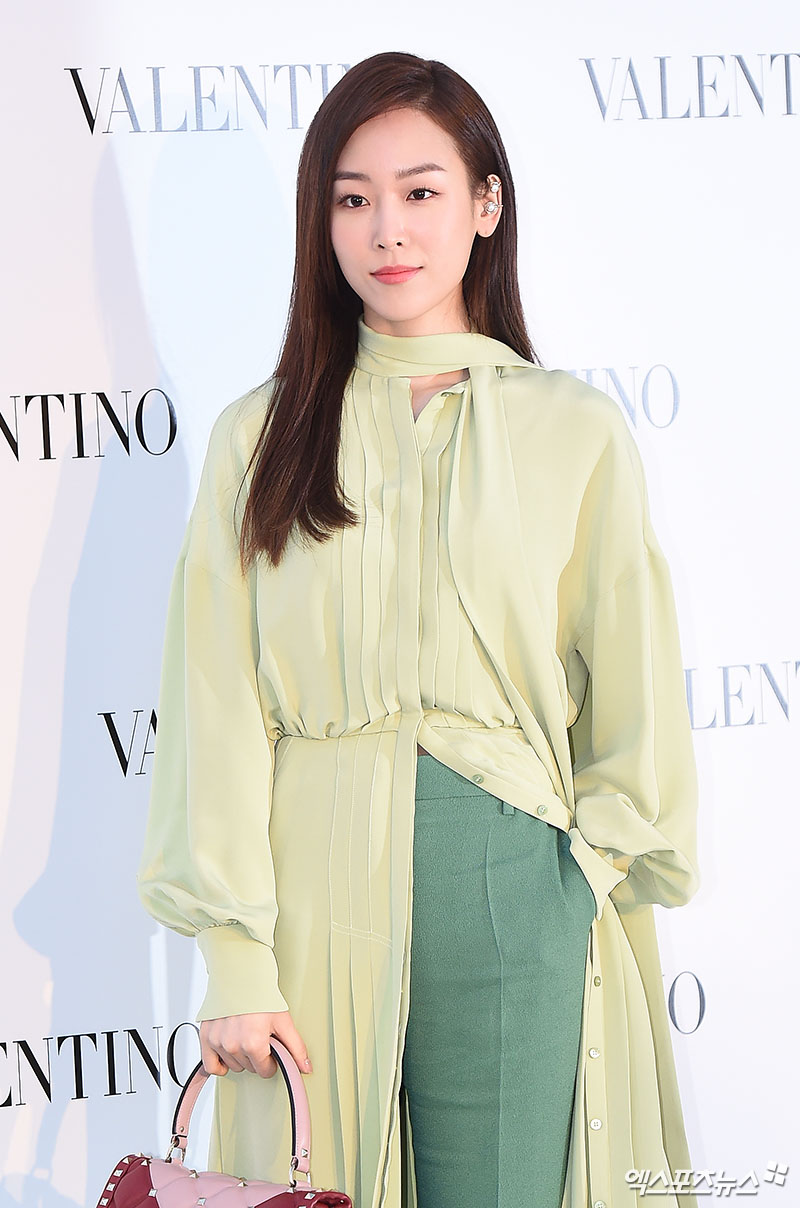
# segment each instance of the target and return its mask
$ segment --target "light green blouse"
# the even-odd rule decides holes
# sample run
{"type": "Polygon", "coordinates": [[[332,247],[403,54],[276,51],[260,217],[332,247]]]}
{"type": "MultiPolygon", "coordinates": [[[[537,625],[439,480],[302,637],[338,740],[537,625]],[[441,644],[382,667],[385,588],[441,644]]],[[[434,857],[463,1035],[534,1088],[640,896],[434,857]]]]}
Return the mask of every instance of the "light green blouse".
{"type": "MultiPolygon", "coordinates": [[[[315,1063],[307,1084],[313,1122],[312,1176],[316,1185],[344,1187],[361,1208],[401,1208],[401,1163],[413,1161],[400,1145],[398,1094],[408,997],[416,744],[490,792],[566,832],[598,903],[587,952],[583,1027],[564,1208],[635,1204],[623,1174],[629,1169],[689,1167],[651,905],[680,906],[697,890],[696,828],[697,784],[676,614],[668,569],[650,523],[641,458],[622,414],[610,398],[565,372],[536,368],[500,342],[470,332],[399,338],[371,331],[360,319],[357,361],[344,394],[339,468],[346,494],[363,521],[320,544],[293,540],[278,569],[259,563],[245,579],[239,571],[236,530],[244,492],[236,496],[274,384],[272,380],[225,409],[216,422],[172,586],[166,628],[150,812],[140,875],[141,900],[157,920],[198,940],[210,977],[198,1018],[289,1009],[315,1063]],[[414,422],[408,378],[466,368],[470,379],[432,398],[414,422]]],[[[218,1082],[213,1159],[229,1171],[282,1181],[288,1149],[288,1114],[281,1080],[230,1074],[218,1082]]],[[[694,1199],[667,1195],[665,1203],[686,1208],[694,1199]]]]}

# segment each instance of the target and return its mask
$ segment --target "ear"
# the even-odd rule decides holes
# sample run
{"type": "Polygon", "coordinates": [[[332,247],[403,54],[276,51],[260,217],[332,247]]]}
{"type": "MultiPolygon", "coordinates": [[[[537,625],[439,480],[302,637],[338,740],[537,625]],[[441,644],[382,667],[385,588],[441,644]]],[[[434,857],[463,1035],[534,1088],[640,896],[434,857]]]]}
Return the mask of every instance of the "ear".
{"type": "Polygon", "coordinates": [[[502,216],[502,185],[494,192],[490,191],[489,182],[485,180],[483,194],[475,203],[474,214],[477,234],[488,239],[494,232],[502,216]],[[492,213],[488,215],[485,211],[487,203],[496,202],[499,207],[492,213]]]}

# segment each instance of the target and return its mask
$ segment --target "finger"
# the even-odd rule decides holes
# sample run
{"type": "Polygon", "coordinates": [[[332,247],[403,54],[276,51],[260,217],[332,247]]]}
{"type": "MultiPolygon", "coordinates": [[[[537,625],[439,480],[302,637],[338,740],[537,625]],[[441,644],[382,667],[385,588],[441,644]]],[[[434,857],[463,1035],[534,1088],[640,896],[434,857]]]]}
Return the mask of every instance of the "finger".
{"type": "Polygon", "coordinates": [[[240,1059],[239,1054],[228,1052],[225,1048],[221,1047],[216,1050],[219,1056],[220,1060],[224,1063],[226,1067],[234,1072],[242,1072],[247,1068],[240,1059]]]}
{"type": "Polygon", "coordinates": [[[282,1027],[280,1033],[277,1028],[273,1029],[275,1035],[286,1045],[299,1068],[302,1073],[313,1073],[313,1068],[306,1045],[296,1028],[291,1024],[287,1023],[282,1027]]]}
{"type": "Polygon", "coordinates": [[[246,1044],[243,1040],[239,1019],[211,1021],[206,1034],[208,1045],[215,1052],[226,1067],[237,1073],[245,1071],[253,1072],[246,1044]]]}
{"type": "Polygon", "coordinates": [[[259,1076],[268,1078],[273,1076],[277,1071],[277,1064],[271,1052],[268,1035],[252,1040],[248,1046],[242,1048],[242,1052],[237,1054],[243,1062],[247,1062],[247,1068],[259,1076]]]}
{"type": "Polygon", "coordinates": [[[204,1039],[201,1033],[201,1053],[202,1065],[205,1072],[210,1075],[223,1076],[227,1073],[227,1068],[221,1060],[219,1056],[211,1047],[207,1040],[204,1039]]]}

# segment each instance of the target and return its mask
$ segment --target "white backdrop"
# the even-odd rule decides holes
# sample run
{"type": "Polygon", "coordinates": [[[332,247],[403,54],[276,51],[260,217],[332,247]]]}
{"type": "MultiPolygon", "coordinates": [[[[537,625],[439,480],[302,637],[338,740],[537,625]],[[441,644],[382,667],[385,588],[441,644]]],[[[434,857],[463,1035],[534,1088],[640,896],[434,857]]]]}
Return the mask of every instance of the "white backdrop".
{"type": "Polygon", "coordinates": [[[686,909],[656,912],[693,1165],[716,1172],[708,1194],[756,1195],[765,1204],[797,1203],[796,912],[798,669],[798,389],[796,372],[800,99],[800,18],[793,0],[766,0],[756,7],[681,0],[649,12],[626,0],[579,0],[518,6],[407,0],[401,9],[231,0],[223,7],[200,0],[3,4],[2,91],[0,474],[3,538],[0,913],[0,1205],[94,1206],[111,1163],[124,1149],[164,1150],[177,1088],[198,1052],[193,1025],[205,972],[191,942],[158,930],[139,905],[134,881],[147,805],[166,593],[213,419],[228,402],[272,373],[284,322],[292,264],[295,169],[305,130],[319,103],[347,66],[382,49],[404,50],[447,61],[485,96],[507,145],[520,203],[522,286],[534,344],[547,367],[569,369],[608,392],[625,411],[645,460],[655,529],[672,566],[701,783],[701,891],[686,909]]]}

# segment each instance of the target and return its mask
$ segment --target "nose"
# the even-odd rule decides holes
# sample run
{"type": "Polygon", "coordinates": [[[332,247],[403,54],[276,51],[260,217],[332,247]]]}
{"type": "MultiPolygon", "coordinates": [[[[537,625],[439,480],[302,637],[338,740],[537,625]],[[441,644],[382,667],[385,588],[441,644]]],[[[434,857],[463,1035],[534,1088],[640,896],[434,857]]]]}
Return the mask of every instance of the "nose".
{"type": "Polygon", "coordinates": [[[374,231],[374,238],[375,246],[380,249],[396,246],[402,246],[405,239],[405,232],[401,215],[397,207],[391,204],[384,204],[375,206],[374,231]]]}

